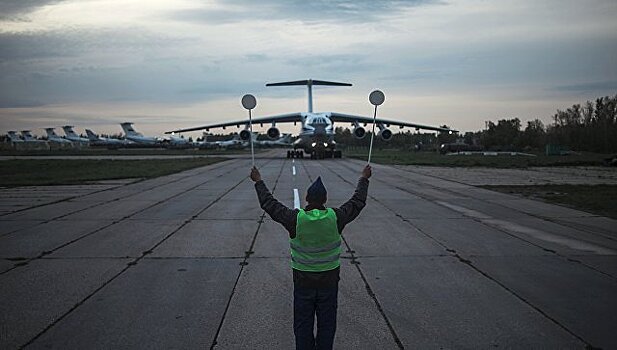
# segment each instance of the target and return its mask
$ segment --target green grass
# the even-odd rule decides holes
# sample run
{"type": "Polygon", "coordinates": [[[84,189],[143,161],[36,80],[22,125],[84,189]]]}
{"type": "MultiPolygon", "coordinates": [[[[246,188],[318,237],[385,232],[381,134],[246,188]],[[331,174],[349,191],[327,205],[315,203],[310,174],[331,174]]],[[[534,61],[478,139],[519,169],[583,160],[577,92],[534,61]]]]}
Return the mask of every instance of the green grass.
{"type": "Polygon", "coordinates": [[[519,195],[533,199],[539,199],[544,201],[562,205],[599,215],[605,216],[617,219],[617,185],[534,185],[532,186],[480,186],[488,189],[506,193],[519,195]]]}
{"type": "MultiPolygon", "coordinates": [[[[468,156],[462,155],[452,156],[442,155],[435,152],[415,152],[406,150],[388,149],[373,149],[373,152],[371,161],[381,164],[414,165],[457,167],[482,167],[505,168],[523,168],[537,166],[597,166],[602,165],[602,160],[608,156],[605,154],[583,153],[578,155],[556,156],[547,156],[543,154],[537,154],[536,157],[524,156],[511,156],[507,155],[491,156],[472,155],[468,156]]],[[[365,160],[367,159],[368,149],[356,148],[346,150],[344,154],[348,157],[365,160]]]]}
{"type": "MultiPolygon", "coordinates": [[[[51,150],[30,150],[26,151],[6,150],[0,150],[0,156],[75,156],[110,155],[137,155],[141,156],[154,155],[192,155],[196,156],[205,155],[219,155],[250,154],[250,148],[244,149],[202,149],[173,149],[155,148],[133,149],[124,149],[110,150],[103,148],[86,148],[82,149],[51,150]]],[[[259,149],[255,149],[256,154],[265,150],[259,149]]]]}
{"type": "Polygon", "coordinates": [[[0,186],[21,186],[44,185],[79,184],[94,182],[104,180],[135,178],[152,178],[220,162],[226,159],[213,157],[211,158],[164,159],[128,160],[48,160],[42,159],[12,160],[0,161],[0,186]]]}

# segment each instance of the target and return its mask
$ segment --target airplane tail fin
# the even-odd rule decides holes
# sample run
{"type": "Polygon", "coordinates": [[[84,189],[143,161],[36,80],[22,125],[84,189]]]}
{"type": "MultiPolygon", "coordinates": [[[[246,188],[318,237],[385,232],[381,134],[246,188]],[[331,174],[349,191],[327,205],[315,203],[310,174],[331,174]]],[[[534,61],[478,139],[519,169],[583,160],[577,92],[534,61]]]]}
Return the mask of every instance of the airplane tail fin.
{"type": "Polygon", "coordinates": [[[32,135],[30,130],[22,130],[21,133],[25,141],[26,140],[35,140],[35,137],[32,135]]]}
{"type": "Polygon", "coordinates": [[[120,124],[123,130],[128,137],[128,135],[133,136],[144,136],[137,132],[136,132],[134,128],[133,127],[133,123],[131,122],[125,122],[120,124]]]}
{"type": "Polygon", "coordinates": [[[272,86],[289,86],[306,85],[308,88],[308,112],[313,113],[312,85],[338,86],[353,86],[349,83],[333,82],[329,81],[315,80],[309,79],[307,80],[303,80],[293,81],[274,83],[267,83],[266,85],[267,87],[272,86]]]}
{"type": "Polygon", "coordinates": [[[55,133],[54,128],[45,128],[45,130],[47,134],[48,137],[57,137],[59,136],[55,133]]]}
{"type": "Polygon", "coordinates": [[[7,134],[9,138],[10,141],[21,141],[21,138],[17,135],[16,131],[8,131],[7,134]]]}
{"type": "Polygon", "coordinates": [[[65,125],[67,126],[63,126],[62,128],[64,131],[66,135],[66,136],[71,137],[80,137],[74,132],[73,127],[74,126],[65,125]]]}
{"type": "Polygon", "coordinates": [[[99,139],[97,135],[91,130],[89,129],[85,129],[87,135],[89,140],[92,141],[98,141],[99,139]]]}

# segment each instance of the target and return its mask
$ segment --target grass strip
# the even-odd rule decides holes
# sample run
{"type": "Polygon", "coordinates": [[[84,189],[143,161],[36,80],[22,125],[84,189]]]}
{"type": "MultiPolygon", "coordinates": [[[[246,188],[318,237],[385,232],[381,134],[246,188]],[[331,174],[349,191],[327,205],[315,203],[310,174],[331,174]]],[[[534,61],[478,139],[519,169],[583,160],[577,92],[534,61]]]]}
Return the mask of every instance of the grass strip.
{"type": "Polygon", "coordinates": [[[227,158],[218,158],[207,158],[165,159],[125,160],[104,159],[100,160],[74,160],[36,159],[12,160],[0,161],[0,186],[10,187],[17,186],[52,185],[64,185],[89,183],[98,181],[133,178],[153,178],[212,164],[225,160],[227,158]]]}
{"type": "Polygon", "coordinates": [[[480,186],[480,187],[505,193],[518,195],[532,199],[537,199],[552,203],[566,206],[572,208],[599,215],[617,219],[617,185],[534,185],[530,186],[492,185],[490,186],[480,186]]]}
{"type": "MultiPolygon", "coordinates": [[[[547,156],[543,154],[538,154],[534,157],[528,156],[522,156],[500,155],[494,156],[472,155],[442,155],[435,152],[417,152],[394,149],[374,149],[372,155],[371,161],[381,164],[398,165],[415,165],[434,166],[457,167],[479,167],[502,168],[522,168],[544,166],[600,166],[607,155],[591,153],[574,154],[565,156],[547,156]]],[[[367,160],[368,149],[354,148],[344,152],[345,156],[356,159],[367,160]]]]}
{"type": "MultiPolygon", "coordinates": [[[[185,155],[189,156],[234,155],[250,154],[250,149],[176,149],[154,148],[142,148],[114,149],[110,150],[103,148],[93,148],[54,150],[0,150],[0,156],[89,156],[106,155],[139,156],[162,155],[185,155]]],[[[256,149],[255,152],[258,153],[266,151],[265,149],[256,149]]]]}

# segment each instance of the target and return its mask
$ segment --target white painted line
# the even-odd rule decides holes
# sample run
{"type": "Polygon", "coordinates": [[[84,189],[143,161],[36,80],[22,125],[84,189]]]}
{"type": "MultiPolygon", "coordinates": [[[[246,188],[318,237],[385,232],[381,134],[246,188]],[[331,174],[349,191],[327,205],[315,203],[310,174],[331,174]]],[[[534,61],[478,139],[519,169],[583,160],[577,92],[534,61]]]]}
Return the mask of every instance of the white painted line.
{"type": "Polygon", "coordinates": [[[292,159],[292,163],[295,163],[295,159],[292,159]]]}
{"type": "Polygon", "coordinates": [[[299,209],[300,207],[300,201],[299,196],[298,189],[293,189],[294,197],[294,209],[299,209]]]}
{"type": "Polygon", "coordinates": [[[295,177],[296,173],[296,169],[295,164],[292,168],[292,173],[295,177]]]}

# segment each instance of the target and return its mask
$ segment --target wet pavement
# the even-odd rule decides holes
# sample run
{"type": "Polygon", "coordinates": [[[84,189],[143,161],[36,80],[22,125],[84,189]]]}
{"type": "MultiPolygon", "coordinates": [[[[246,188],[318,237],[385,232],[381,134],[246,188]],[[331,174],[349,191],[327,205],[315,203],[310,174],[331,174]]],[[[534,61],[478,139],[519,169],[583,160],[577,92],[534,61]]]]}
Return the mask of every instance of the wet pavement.
{"type": "MultiPolygon", "coordinates": [[[[240,158],[164,177],[135,183],[83,186],[77,192],[57,187],[0,190],[4,205],[0,218],[0,348],[113,349],[155,348],[284,349],[293,348],[292,309],[292,279],[288,258],[288,238],[285,231],[259,209],[252,182],[247,178],[251,159],[240,158]],[[36,201],[37,193],[54,193],[47,202],[36,201]]],[[[335,349],[462,348],[616,348],[617,296],[617,221],[583,212],[494,192],[421,172],[374,164],[367,205],[357,220],[345,228],[335,349]]],[[[351,160],[289,160],[265,156],[256,158],[266,184],[282,202],[292,207],[296,188],[302,197],[309,183],[320,175],[328,189],[330,206],[339,206],[352,195],[363,162],[351,160]]]]}

